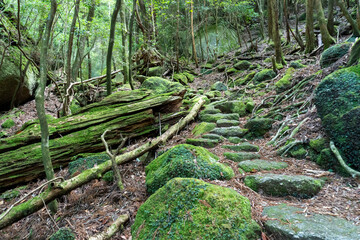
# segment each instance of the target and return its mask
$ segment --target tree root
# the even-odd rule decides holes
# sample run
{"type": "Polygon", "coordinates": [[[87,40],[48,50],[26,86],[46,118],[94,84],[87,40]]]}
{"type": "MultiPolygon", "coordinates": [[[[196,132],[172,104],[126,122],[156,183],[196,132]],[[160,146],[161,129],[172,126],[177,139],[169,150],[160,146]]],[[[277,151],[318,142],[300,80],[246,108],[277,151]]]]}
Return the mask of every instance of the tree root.
{"type": "Polygon", "coordinates": [[[346,171],[347,172],[354,178],[360,178],[360,172],[353,169],[348,166],[347,166],[345,162],[341,156],[341,155],[335,145],[333,141],[330,141],[330,148],[336,157],[340,164],[346,171]]]}
{"type": "Polygon", "coordinates": [[[110,239],[123,225],[123,224],[129,220],[129,215],[125,214],[120,216],[114,221],[114,223],[109,226],[105,231],[95,236],[89,238],[89,240],[103,240],[110,239]]]}

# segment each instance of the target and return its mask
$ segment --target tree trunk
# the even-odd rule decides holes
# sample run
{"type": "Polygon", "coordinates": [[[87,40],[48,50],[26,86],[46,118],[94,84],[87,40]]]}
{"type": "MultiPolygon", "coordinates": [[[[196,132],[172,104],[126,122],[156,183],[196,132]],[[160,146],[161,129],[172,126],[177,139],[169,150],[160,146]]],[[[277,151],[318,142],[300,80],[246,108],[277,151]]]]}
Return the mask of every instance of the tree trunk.
{"type": "Polygon", "coordinates": [[[180,0],[177,0],[177,13],[176,17],[177,21],[176,36],[176,68],[176,72],[179,73],[180,69],[179,57],[180,53],[179,51],[180,39],[179,35],[180,19],[180,0]]]}
{"type": "MultiPolygon", "coordinates": [[[[57,7],[57,3],[56,0],[51,0],[51,7],[49,15],[46,24],[45,32],[45,36],[42,42],[41,48],[40,59],[40,80],[39,85],[36,91],[36,95],[35,99],[36,103],[36,108],[40,125],[41,133],[41,149],[42,161],[44,168],[47,180],[51,180],[55,177],[51,159],[49,147],[49,131],[48,124],[45,112],[44,99],[44,93],[46,85],[47,77],[47,59],[48,47],[50,36],[52,26],[57,7]]],[[[56,214],[58,206],[56,201],[52,201],[49,205],[50,210],[56,214]]]]}
{"type": "MultiPolygon", "coordinates": [[[[150,91],[137,90],[133,91],[128,91],[118,92],[97,103],[91,104],[83,108],[77,113],[68,117],[49,120],[49,144],[50,152],[54,168],[64,167],[72,160],[70,159],[80,153],[104,151],[104,147],[100,138],[105,129],[111,129],[111,133],[108,134],[108,143],[111,145],[117,142],[121,134],[125,137],[130,136],[134,137],[147,135],[154,131],[158,132],[156,121],[158,112],[161,112],[161,123],[165,125],[183,116],[184,112],[167,114],[170,112],[177,111],[181,104],[184,92],[178,92],[178,97],[170,93],[162,95],[150,95],[150,91]]],[[[0,138],[0,192],[10,187],[21,183],[25,183],[44,174],[44,169],[41,163],[41,156],[40,131],[38,121],[31,121],[24,124],[19,134],[6,138],[0,138]]]]}
{"type": "MultiPolygon", "coordinates": [[[[91,181],[92,180],[100,178],[103,174],[111,169],[112,165],[110,159],[106,162],[105,162],[74,177],[57,185],[53,190],[41,193],[39,197],[35,197],[11,209],[6,216],[0,219],[0,230],[39,210],[44,207],[43,201],[47,203],[52,201],[91,181]]],[[[193,107],[188,115],[176,124],[172,126],[162,135],[131,151],[116,157],[116,163],[119,165],[130,161],[157,147],[159,144],[163,144],[180,130],[184,128],[189,123],[194,120],[201,108],[205,102],[205,98],[200,98],[196,104],[193,107]]]]}
{"type": "Polygon", "coordinates": [[[129,83],[129,73],[128,64],[127,41],[128,29],[127,31],[126,13],[126,9],[124,4],[121,4],[120,16],[122,24],[122,55],[123,60],[122,69],[123,69],[122,73],[124,77],[124,83],[129,83]]]}
{"type": "Polygon", "coordinates": [[[343,1],[341,0],[336,0],[337,5],[339,6],[343,14],[347,20],[351,25],[352,26],[353,34],[356,37],[360,37],[360,32],[356,22],[351,16],[347,10],[345,5],[343,1]]]}
{"type": "Polygon", "coordinates": [[[106,71],[107,77],[106,79],[107,93],[108,97],[112,92],[111,85],[111,67],[112,55],[114,43],[115,32],[116,22],[117,16],[121,8],[122,2],[122,0],[116,0],[115,8],[114,9],[111,19],[110,33],[108,46],[106,62],[106,71]]]}
{"type": "Polygon", "coordinates": [[[69,109],[71,102],[71,97],[72,93],[68,94],[67,95],[67,90],[71,83],[72,78],[71,65],[71,61],[73,46],[73,41],[74,37],[75,27],[77,20],[78,17],[80,0],[76,0],[75,5],[74,15],[72,21],[70,29],[68,45],[67,57],[66,64],[66,82],[65,86],[63,108],[62,113],[65,117],[66,116],[70,113],[70,109],[69,109]]]}
{"type": "MultiPolygon", "coordinates": [[[[260,33],[261,39],[264,39],[265,37],[265,32],[264,15],[263,8],[264,4],[264,0],[257,0],[256,2],[258,6],[259,15],[260,27],[260,33]]],[[[238,28],[237,25],[236,27],[238,28]]]]}
{"type": "Polygon", "coordinates": [[[329,0],[328,7],[328,11],[327,26],[328,30],[331,35],[332,36],[336,36],[336,33],[334,25],[334,1],[336,0],[329,0]]]}
{"type": "Polygon", "coordinates": [[[271,5],[272,5],[271,1],[273,0],[269,0],[267,3],[268,20],[268,31],[269,41],[273,39],[273,16],[272,16],[273,14],[271,5]]]}
{"type": "Polygon", "coordinates": [[[313,25],[314,25],[313,15],[314,1],[315,0],[306,0],[306,42],[306,46],[305,53],[310,53],[314,50],[315,46],[315,37],[313,25]]]}
{"type": "Polygon", "coordinates": [[[327,23],[324,14],[322,6],[321,0],[315,0],[315,6],[320,27],[321,34],[323,45],[324,43],[324,49],[326,49],[330,47],[331,45],[335,43],[335,41],[331,36],[327,28],[327,23]]]}
{"type": "Polygon", "coordinates": [[[193,0],[191,0],[190,4],[191,4],[190,18],[191,28],[192,44],[192,48],[193,58],[195,62],[197,69],[199,66],[197,56],[195,42],[194,30],[193,21],[193,0]]]}
{"type": "Polygon", "coordinates": [[[132,90],[134,90],[133,84],[132,81],[132,52],[133,40],[133,36],[134,22],[135,16],[136,0],[133,0],[133,7],[132,14],[130,19],[129,28],[129,39],[128,62],[128,68],[129,74],[128,72],[129,83],[131,87],[132,90]]]}
{"type": "Polygon", "coordinates": [[[281,40],[279,31],[278,16],[277,6],[277,2],[276,0],[272,0],[270,1],[272,20],[272,25],[273,23],[272,30],[272,34],[275,48],[275,52],[276,62],[282,64],[286,64],[283,54],[281,46],[281,40]]]}
{"type": "Polygon", "coordinates": [[[288,4],[288,0],[283,0],[283,4],[284,16],[286,32],[286,44],[289,44],[291,40],[290,37],[290,28],[289,21],[288,4]]]}

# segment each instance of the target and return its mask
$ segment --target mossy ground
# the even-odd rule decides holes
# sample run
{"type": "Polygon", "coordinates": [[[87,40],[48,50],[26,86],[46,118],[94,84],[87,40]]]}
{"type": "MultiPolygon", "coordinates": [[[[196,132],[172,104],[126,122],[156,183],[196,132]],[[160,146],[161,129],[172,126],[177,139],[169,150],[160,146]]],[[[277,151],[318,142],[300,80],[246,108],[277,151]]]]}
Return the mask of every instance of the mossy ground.
{"type": "Polygon", "coordinates": [[[259,227],[251,218],[251,207],[248,199],[241,196],[233,190],[215,185],[209,184],[197,179],[179,178],[175,178],[162,187],[145,202],[139,209],[134,223],[132,226],[132,235],[133,239],[224,239],[240,239],[238,240],[257,239],[259,236],[259,227]]]}

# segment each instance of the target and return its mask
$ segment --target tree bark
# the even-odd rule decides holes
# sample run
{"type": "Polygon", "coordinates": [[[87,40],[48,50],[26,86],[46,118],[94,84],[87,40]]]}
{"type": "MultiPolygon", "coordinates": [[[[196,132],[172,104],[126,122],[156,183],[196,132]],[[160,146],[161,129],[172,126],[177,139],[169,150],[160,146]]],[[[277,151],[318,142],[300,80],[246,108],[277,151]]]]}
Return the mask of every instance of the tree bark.
{"type": "Polygon", "coordinates": [[[190,4],[191,4],[190,18],[191,30],[192,44],[192,48],[193,58],[195,62],[197,69],[199,66],[197,56],[195,42],[194,30],[193,21],[193,0],[191,0],[190,4]]]}
{"type": "Polygon", "coordinates": [[[122,2],[122,0],[117,0],[115,6],[114,10],[112,14],[111,20],[110,33],[108,46],[106,62],[106,71],[107,77],[106,79],[107,93],[108,97],[112,92],[111,85],[111,67],[112,55],[114,43],[115,32],[116,22],[117,16],[121,8],[122,2]]]}
{"type": "Polygon", "coordinates": [[[273,23],[272,29],[272,33],[275,49],[275,53],[276,61],[277,63],[286,64],[286,62],[283,56],[283,53],[281,47],[281,40],[279,30],[278,16],[277,5],[277,1],[275,0],[270,0],[270,4],[272,19],[272,25],[273,23]]]}
{"type": "Polygon", "coordinates": [[[314,26],[313,28],[314,23],[313,16],[314,0],[306,0],[306,43],[305,53],[310,53],[314,50],[315,46],[315,41],[314,26]]]}
{"type": "Polygon", "coordinates": [[[129,28],[129,48],[128,53],[129,51],[128,62],[129,66],[128,67],[128,71],[129,71],[128,75],[129,79],[129,83],[131,87],[132,90],[134,90],[134,87],[132,81],[132,52],[133,40],[133,36],[134,22],[135,16],[136,0],[133,0],[133,7],[132,14],[130,19],[129,28]]]}
{"type": "Polygon", "coordinates": [[[353,34],[356,37],[360,37],[360,32],[358,26],[356,22],[351,16],[346,8],[346,7],[343,1],[341,0],[336,0],[337,5],[339,6],[344,16],[350,24],[352,26],[353,34]]]}
{"type": "MultiPolygon", "coordinates": [[[[103,174],[111,169],[112,165],[111,160],[108,161],[98,165],[96,167],[87,170],[76,176],[57,185],[54,189],[45,191],[38,196],[31,199],[11,209],[8,214],[0,219],[0,230],[43,208],[43,202],[48,203],[91,181],[92,180],[100,178],[103,174]]],[[[190,112],[186,117],[181,119],[178,123],[172,126],[162,135],[131,151],[116,157],[116,164],[123,164],[137,158],[138,157],[164,143],[169,139],[176,134],[188,124],[194,120],[201,108],[205,102],[205,98],[201,97],[192,108],[190,112]]]]}
{"type": "MultiPolygon", "coordinates": [[[[35,102],[36,100],[36,108],[40,124],[41,134],[41,143],[42,161],[47,179],[50,180],[54,178],[54,172],[51,159],[49,147],[49,131],[48,124],[45,112],[44,99],[44,93],[46,85],[47,77],[47,65],[48,47],[50,36],[52,26],[57,7],[57,3],[56,0],[51,0],[51,7],[49,15],[46,24],[45,32],[45,36],[42,42],[40,57],[40,80],[39,85],[36,91],[35,102]]],[[[56,214],[58,206],[56,201],[52,201],[49,205],[50,210],[56,214]]]]}
{"type": "Polygon", "coordinates": [[[327,26],[328,30],[331,35],[332,36],[336,36],[336,33],[334,25],[334,1],[336,0],[329,0],[328,7],[328,11],[327,26]]]}
{"type": "Polygon", "coordinates": [[[327,28],[327,23],[325,18],[324,13],[322,6],[321,0],[315,0],[315,6],[317,13],[317,17],[319,22],[322,40],[322,41],[324,45],[324,49],[326,49],[330,47],[331,45],[335,43],[335,41],[330,34],[327,28]]]}
{"type": "Polygon", "coordinates": [[[127,31],[127,27],[125,5],[123,4],[121,4],[120,16],[122,25],[122,54],[123,62],[122,66],[123,70],[122,72],[124,77],[124,83],[129,83],[129,73],[128,64],[127,41],[128,29],[127,31]]]}

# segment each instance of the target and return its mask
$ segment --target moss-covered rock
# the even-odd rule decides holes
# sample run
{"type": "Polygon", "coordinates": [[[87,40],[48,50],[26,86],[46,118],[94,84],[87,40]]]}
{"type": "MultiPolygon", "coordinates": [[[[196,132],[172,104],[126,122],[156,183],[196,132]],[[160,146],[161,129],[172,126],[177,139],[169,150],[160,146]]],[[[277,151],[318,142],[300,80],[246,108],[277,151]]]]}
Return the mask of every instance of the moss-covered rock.
{"type": "Polygon", "coordinates": [[[251,144],[247,142],[245,142],[239,145],[226,145],[222,146],[223,148],[228,149],[239,152],[243,151],[248,152],[257,152],[259,151],[259,147],[255,145],[251,144]]]}
{"type": "Polygon", "coordinates": [[[218,66],[217,65],[217,70],[220,72],[224,72],[227,67],[227,65],[222,64],[218,66]]]}
{"type": "Polygon", "coordinates": [[[228,137],[243,137],[248,131],[247,129],[243,129],[238,126],[235,126],[231,127],[222,127],[213,129],[210,133],[211,133],[215,134],[220,135],[227,138],[228,137]]]}
{"type": "Polygon", "coordinates": [[[230,143],[236,144],[246,141],[242,138],[238,137],[229,137],[228,139],[230,143]]]}
{"type": "Polygon", "coordinates": [[[307,66],[303,64],[302,65],[301,60],[296,60],[298,61],[294,61],[290,63],[290,67],[296,69],[300,69],[305,67],[307,66]]]}
{"type": "Polygon", "coordinates": [[[211,87],[211,90],[224,91],[228,90],[227,89],[227,87],[223,82],[217,81],[219,82],[215,82],[211,87]]]}
{"type": "Polygon", "coordinates": [[[255,75],[252,80],[255,83],[253,84],[257,84],[267,80],[269,80],[275,77],[276,75],[276,73],[271,69],[263,69],[263,70],[255,74],[255,75]]]}
{"type": "Polygon", "coordinates": [[[265,230],[276,239],[299,239],[305,240],[309,239],[344,240],[348,240],[359,239],[360,233],[360,227],[355,225],[351,222],[341,218],[325,215],[310,213],[305,209],[297,208],[283,204],[272,206],[264,208],[263,214],[268,220],[265,221],[265,230]]]}
{"type": "Polygon", "coordinates": [[[249,137],[261,137],[272,128],[273,120],[268,118],[254,118],[256,119],[252,119],[248,120],[245,126],[249,131],[249,137]]]}
{"type": "Polygon", "coordinates": [[[252,71],[243,78],[237,79],[234,84],[236,85],[234,86],[239,86],[244,85],[251,81],[256,74],[256,71],[252,71]]]}
{"type": "Polygon", "coordinates": [[[290,150],[289,153],[291,156],[297,159],[304,159],[307,155],[308,154],[305,148],[303,147],[299,147],[298,149],[290,150]]]}
{"type": "Polygon", "coordinates": [[[186,143],[189,144],[196,146],[199,146],[207,148],[213,148],[217,146],[219,142],[219,141],[215,139],[201,138],[194,139],[192,138],[188,138],[187,140],[186,138],[186,143]]]}
{"type": "Polygon", "coordinates": [[[103,180],[108,183],[112,183],[114,180],[114,175],[113,171],[109,171],[107,172],[103,175],[102,180],[103,180]]]}
{"type": "Polygon", "coordinates": [[[252,112],[255,107],[255,103],[252,98],[248,98],[246,102],[246,104],[245,108],[247,112],[252,113],[252,112]]]}
{"type": "Polygon", "coordinates": [[[320,66],[323,68],[329,67],[330,65],[334,63],[346,54],[347,54],[349,50],[352,45],[352,43],[344,42],[346,43],[343,43],[337,44],[325,50],[322,54],[320,60],[320,66]]]}
{"type": "Polygon", "coordinates": [[[15,188],[17,189],[11,189],[5,192],[0,195],[0,199],[9,200],[11,200],[18,197],[20,194],[19,188],[15,188]]]}
{"type": "Polygon", "coordinates": [[[233,120],[221,119],[217,121],[216,124],[219,127],[226,127],[237,126],[241,123],[237,120],[233,120]]]}
{"type": "Polygon", "coordinates": [[[186,86],[187,84],[188,86],[188,79],[186,75],[182,73],[178,73],[173,75],[173,79],[177,82],[181,83],[181,84],[186,86]]]}
{"type": "Polygon", "coordinates": [[[190,83],[194,82],[195,78],[195,77],[192,73],[188,72],[183,72],[182,74],[186,76],[189,83],[190,81],[190,83]]]}
{"type": "Polygon", "coordinates": [[[230,68],[226,69],[226,74],[230,75],[234,74],[238,72],[238,70],[234,68],[230,68]]]}
{"type": "Polygon", "coordinates": [[[222,113],[218,113],[216,114],[200,114],[200,120],[206,122],[216,122],[221,119],[236,120],[240,119],[239,118],[239,114],[235,113],[227,114],[222,113]]]}
{"type": "Polygon", "coordinates": [[[260,159],[261,156],[260,155],[256,153],[246,152],[236,152],[238,153],[225,152],[224,155],[227,159],[237,162],[239,162],[247,160],[260,159]]]}
{"type": "Polygon", "coordinates": [[[224,101],[214,102],[213,105],[215,109],[218,109],[222,111],[220,112],[227,113],[235,113],[239,114],[240,117],[246,116],[247,115],[246,104],[248,102],[238,100],[234,100],[232,101],[224,101]]]}
{"type": "Polygon", "coordinates": [[[49,240],[75,240],[76,238],[75,234],[68,228],[60,228],[57,232],[50,236],[49,240]]]}
{"type": "Polygon", "coordinates": [[[251,218],[251,208],[249,200],[231,189],[209,184],[200,180],[188,178],[175,178],[169,182],[150,197],[138,210],[134,224],[132,226],[132,239],[136,240],[141,239],[172,239],[176,240],[185,239],[214,239],[225,240],[229,239],[240,240],[254,240],[259,238],[260,228],[251,218]]]}
{"type": "Polygon", "coordinates": [[[290,88],[292,84],[291,81],[295,72],[295,69],[293,68],[288,68],[286,71],[284,76],[279,80],[275,83],[275,88],[277,93],[283,92],[284,91],[290,88]]]}
{"type": "Polygon", "coordinates": [[[340,165],[337,159],[332,152],[330,148],[326,148],[322,150],[321,150],[320,154],[318,154],[315,160],[318,165],[322,168],[326,170],[333,171],[339,173],[339,174],[344,176],[348,176],[348,174],[346,170],[340,165]]]}
{"type": "Polygon", "coordinates": [[[234,65],[233,67],[238,70],[248,70],[252,64],[250,64],[252,63],[246,60],[241,60],[243,61],[240,61],[235,64],[234,65]]]}
{"type": "Polygon", "coordinates": [[[329,146],[329,144],[326,138],[321,138],[317,139],[311,139],[309,143],[309,146],[314,150],[319,153],[328,146],[329,146]]]}
{"type": "Polygon", "coordinates": [[[208,69],[212,69],[213,68],[212,63],[206,63],[205,65],[204,63],[201,67],[201,68],[208,69]]]}
{"type": "Polygon", "coordinates": [[[6,120],[2,123],[1,127],[5,129],[7,128],[11,128],[11,127],[15,126],[15,123],[13,119],[10,118],[6,120]]]}
{"type": "Polygon", "coordinates": [[[249,187],[255,191],[259,192],[261,191],[268,195],[281,197],[284,196],[293,196],[301,198],[310,198],[317,194],[321,189],[324,181],[306,176],[297,175],[295,176],[291,175],[269,174],[263,174],[261,175],[255,175],[247,176],[244,181],[245,185],[249,187]]]}
{"type": "Polygon", "coordinates": [[[172,82],[166,79],[158,77],[149,77],[151,78],[147,78],[143,83],[140,88],[144,89],[148,89],[152,90],[155,94],[159,94],[171,92],[175,91],[176,92],[180,92],[185,91],[184,87],[179,83],[175,82],[172,82]]]}
{"type": "Polygon", "coordinates": [[[218,162],[218,157],[204,148],[186,144],[182,144],[174,147],[169,150],[154,160],[145,168],[146,176],[146,183],[148,193],[154,193],[159,188],[166,184],[166,182],[175,177],[189,177],[201,179],[230,179],[235,175],[232,169],[218,162]]]}
{"type": "Polygon", "coordinates": [[[108,155],[106,154],[97,154],[95,155],[91,155],[86,157],[82,157],[69,163],[68,170],[69,174],[72,175],[76,173],[80,173],[85,170],[93,167],[96,165],[98,165],[110,159],[108,155]]]}
{"type": "Polygon", "coordinates": [[[283,169],[288,167],[288,164],[284,162],[279,162],[263,160],[247,160],[239,163],[238,166],[240,168],[244,171],[247,172],[261,171],[266,170],[274,170],[283,169]]]}
{"type": "Polygon", "coordinates": [[[206,96],[210,99],[216,98],[217,97],[221,97],[221,92],[216,90],[214,91],[210,91],[205,93],[205,97],[206,96]]]}
{"type": "Polygon", "coordinates": [[[319,116],[321,117],[322,123],[329,137],[335,143],[346,163],[351,167],[360,170],[360,140],[360,127],[359,129],[360,121],[360,65],[358,65],[353,67],[342,69],[335,72],[326,77],[319,85],[316,90],[315,102],[319,116]]]}
{"type": "Polygon", "coordinates": [[[205,133],[209,132],[215,128],[216,126],[216,124],[215,123],[205,122],[201,122],[200,124],[196,125],[194,129],[193,128],[192,132],[194,136],[199,136],[205,133]]]}
{"type": "Polygon", "coordinates": [[[201,137],[203,138],[217,140],[220,142],[222,142],[224,138],[224,137],[221,136],[216,134],[212,134],[208,133],[210,134],[205,134],[201,137]]]}

